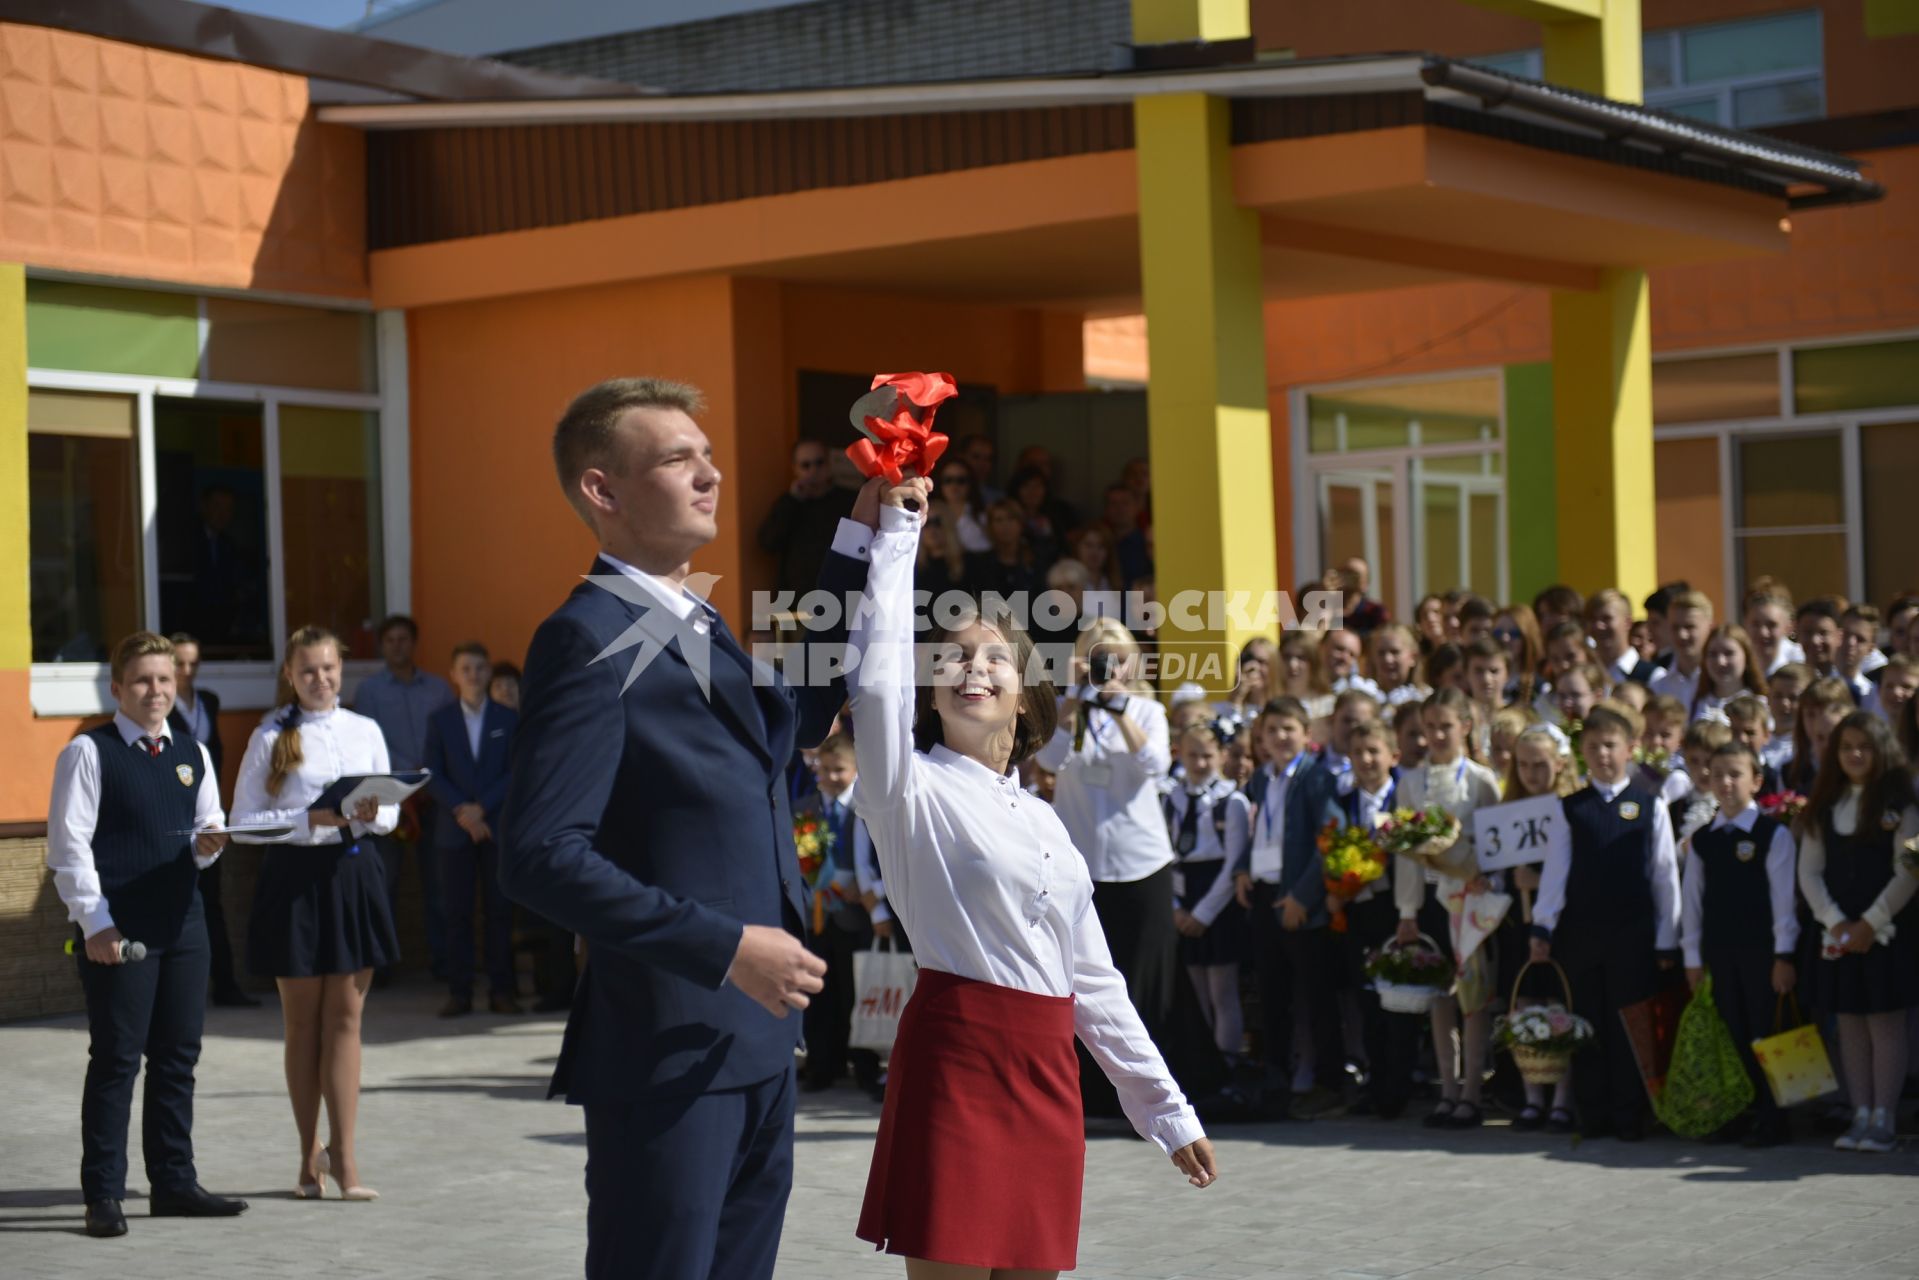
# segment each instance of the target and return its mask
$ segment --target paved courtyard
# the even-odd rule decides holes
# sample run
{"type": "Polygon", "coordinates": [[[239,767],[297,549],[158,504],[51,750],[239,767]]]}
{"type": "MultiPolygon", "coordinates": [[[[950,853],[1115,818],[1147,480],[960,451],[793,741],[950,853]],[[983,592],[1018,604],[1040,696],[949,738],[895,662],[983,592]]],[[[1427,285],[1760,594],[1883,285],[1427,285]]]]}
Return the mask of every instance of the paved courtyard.
{"type": "MultiPolygon", "coordinates": [[[[1656,1140],[1633,1148],[1487,1129],[1473,1136],[1433,1135],[1414,1124],[1341,1119],[1302,1125],[1231,1128],[1220,1135],[1221,1183],[1194,1192],[1146,1144],[1116,1135],[1091,1142],[1079,1272],[1084,1277],[1387,1277],[1594,1280],[1633,1277],[1919,1277],[1919,1155],[1845,1156],[1811,1143],[1757,1153],[1656,1140]]],[[[583,1137],[579,1111],[542,1100],[561,1025],[555,1018],[436,1020],[437,991],[413,985],[375,994],[369,1015],[360,1158],[364,1177],[384,1194],[375,1205],[292,1200],[292,1127],[281,1084],[278,1010],[210,1010],[195,1132],[204,1183],[253,1202],[241,1220],[206,1222],[146,1219],[136,1113],[129,1237],[97,1242],[80,1233],[77,1114],[87,1037],[78,1016],[0,1027],[0,1275],[12,1280],[92,1274],[174,1280],[315,1274],[386,1279],[577,1276],[584,1240],[583,1137]]],[[[778,1274],[798,1280],[902,1275],[898,1261],[876,1256],[852,1236],[878,1109],[850,1091],[807,1100],[798,1125],[798,1174],[778,1274]]]]}

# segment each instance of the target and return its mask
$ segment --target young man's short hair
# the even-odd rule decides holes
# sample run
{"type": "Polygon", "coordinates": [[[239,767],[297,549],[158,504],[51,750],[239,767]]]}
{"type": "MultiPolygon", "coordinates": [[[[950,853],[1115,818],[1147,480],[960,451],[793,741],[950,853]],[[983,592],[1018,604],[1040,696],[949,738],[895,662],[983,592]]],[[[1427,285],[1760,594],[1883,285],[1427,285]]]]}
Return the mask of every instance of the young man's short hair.
{"type": "Polygon", "coordinates": [[[1714,720],[1698,720],[1689,725],[1682,739],[1682,748],[1715,750],[1732,739],[1732,730],[1727,723],[1714,720]]]}
{"type": "Polygon", "coordinates": [[[1713,614],[1713,607],[1709,598],[1702,592],[1694,590],[1685,590],[1673,594],[1669,599],[1666,611],[1668,615],[1681,610],[1694,610],[1702,612],[1710,618],[1713,614]]]}
{"type": "Polygon", "coordinates": [[[1791,681],[1801,692],[1810,685],[1817,675],[1808,664],[1795,662],[1785,664],[1770,674],[1767,678],[1768,684],[1782,680],[1791,681]]]}
{"type": "Polygon", "coordinates": [[[1853,622],[1863,622],[1877,628],[1882,620],[1881,610],[1869,603],[1862,602],[1854,604],[1843,613],[1841,620],[1842,624],[1853,622]]]}
{"type": "Polygon", "coordinates": [[[702,393],[690,384],[654,377],[629,377],[606,380],[582,392],[573,400],[555,427],[551,444],[555,468],[566,500],[592,528],[591,512],[579,490],[579,479],[587,469],[597,468],[624,475],[625,458],[616,448],[615,428],[628,411],[644,408],[676,409],[692,416],[705,408],[702,393]]]}
{"type": "Polygon", "coordinates": [[[1268,716],[1293,719],[1303,727],[1310,726],[1311,717],[1304,703],[1298,699],[1290,696],[1280,696],[1269,700],[1263,707],[1260,713],[1262,717],[1268,716]]]}
{"type": "Polygon", "coordinates": [[[476,640],[469,640],[456,645],[451,652],[452,659],[456,661],[463,656],[475,656],[484,661],[490,662],[490,656],[485,645],[476,640]]]}
{"type": "Polygon", "coordinates": [[[1684,703],[1672,695],[1655,695],[1649,699],[1644,710],[1644,718],[1649,720],[1655,717],[1666,719],[1678,718],[1683,721],[1688,715],[1688,709],[1684,703]]]}
{"type": "Polygon", "coordinates": [[[1663,584],[1646,598],[1644,602],[1645,611],[1649,615],[1665,616],[1669,610],[1671,600],[1676,594],[1691,590],[1691,584],[1684,580],[1677,580],[1671,583],[1663,584]]]}
{"type": "Polygon", "coordinates": [[[1582,723],[1582,736],[1588,739],[1596,733],[1616,732],[1624,736],[1629,744],[1637,742],[1643,734],[1643,723],[1638,714],[1627,704],[1608,699],[1596,704],[1582,723]]]}
{"type": "Polygon", "coordinates": [[[140,659],[149,656],[163,656],[174,659],[174,644],[166,637],[150,631],[142,630],[130,634],[121,640],[113,651],[110,663],[110,672],[113,681],[117,683],[123,680],[128,667],[140,659]]]}
{"type": "Polygon", "coordinates": [[[1828,595],[1809,599],[1800,603],[1794,615],[1796,623],[1809,618],[1819,618],[1829,620],[1837,624],[1841,621],[1846,611],[1843,598],[1828,595]]]}
{"type": "Polygon", "coordinates": [[[1585,603],[1577,591],[1568,585],[1554,584],[1540,591],[1534,598],[1532,606],[1536,615],[1544,608],[1565,617],[1577,617],[1581,615],[1585,603]]]}
{"type": "Polygon", "coordinates": [[[1348,747],[1356,747],[1361,741],[1376,741],[1396,753],[1397,749],[1397,740],[1394,726],[1381,719],[1367,720],[1352,728],[1348,735],[1348,747]]]}
{"type": "Polygon", "coordinates": [[[1753,723],[1762,725],[1770,729],[1773,722],[1770,708],[1766,702],[1751,695],[1742,695],[1728,702],[1723,709],[1729,721],[1736,723],[1753,723]]]}
{"type": "Polygon", "coordinates": [[[1491,602],[1476,595],[1468,595],[1459,602],[1455,614],[1462,629],[1467,623],[1484,620],[1489,622],[1496,617],[1497,611],[1491,602]]]}
{"type": "Polygon", "coordinates": [[[1464,647],[1464,659],[1469,664],[1473,659],[1488,660],[1497,660],[1511,668],[1511,655],[1501,644],[1489,636],[1482,636],[1464,647]]]}
{"type": "Polygon", "coordinates": [[[388,633],[396,628],[404,628],[416,642],[419,634],[417,622],[409,615],[402,613],[394,613],[383,618],[376,632],[376,637],[382,640],[388,633]]]}
{"type": "Polygon", "coordinates": [[[831,756],[837,759],[854,759],[854,746],[852,738],[843,732],[834,732],[822,741],[815,755],[821,757],[831,756]]]}
{"type": "Polygon", "coordinates": [[[1756,778],[1763,774],[1763,765],[1756,751],[1743,741],[1729,740],[1713,749],[1711,760],[1738,758],[1745,760],[1756,778]]]}

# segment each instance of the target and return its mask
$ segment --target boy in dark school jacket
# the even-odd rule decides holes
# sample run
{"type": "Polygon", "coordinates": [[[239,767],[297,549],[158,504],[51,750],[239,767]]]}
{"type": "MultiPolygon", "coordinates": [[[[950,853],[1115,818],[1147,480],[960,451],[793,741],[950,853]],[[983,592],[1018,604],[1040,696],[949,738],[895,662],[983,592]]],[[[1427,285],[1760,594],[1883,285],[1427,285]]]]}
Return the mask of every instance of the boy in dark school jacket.
{"type": "Polygon", "coordinates": [[[1631,778],[1632,749],[1642,730],[1637,715],[1621,703],[1601,702],[1585,721],[1580,745],[1591,783],[1563,801],[1571,848],[1546,859],[1533,915],[1531,955],[1538,964],[1556,958],[1564,968],[1573,994],[1573,1011],[1593,1025],[1597,1042],[1573,1077],[1582,1136],[1613,1135],[1626,1142],[1643,1138],[1646,1101],[1637,1065],[1617,1012],[1654,994],[1660,969],[1675,965],[1681,904],[1675,846],[1667,805],[1631,778]]]}

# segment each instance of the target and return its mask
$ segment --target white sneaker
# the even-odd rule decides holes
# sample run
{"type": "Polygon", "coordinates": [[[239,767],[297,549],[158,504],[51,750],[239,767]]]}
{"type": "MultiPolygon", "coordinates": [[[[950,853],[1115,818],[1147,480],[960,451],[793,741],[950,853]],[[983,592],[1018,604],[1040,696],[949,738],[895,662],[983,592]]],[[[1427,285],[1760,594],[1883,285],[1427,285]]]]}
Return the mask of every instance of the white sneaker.
{"type": "Polygon", "coordinates": [[[1889,1127],[1874,1126],[1859,1138],[1856,1149],[1861,1152],[1878,1153],[1889,1153],[1895,1150],[1897,1143],[1896,1136],[1889,1127]]]}
{"type": "Polygon", "coordinates": [[[1868,1108],[1860,1107],[1855,1110],[1853,1121],[1849,1129],[1834,1140],[1834,1148],[1843,1151],[1855,1151],[1860,1149],[1861,1142],[1871,1130],[1871,1113],[1868,1108]]]}

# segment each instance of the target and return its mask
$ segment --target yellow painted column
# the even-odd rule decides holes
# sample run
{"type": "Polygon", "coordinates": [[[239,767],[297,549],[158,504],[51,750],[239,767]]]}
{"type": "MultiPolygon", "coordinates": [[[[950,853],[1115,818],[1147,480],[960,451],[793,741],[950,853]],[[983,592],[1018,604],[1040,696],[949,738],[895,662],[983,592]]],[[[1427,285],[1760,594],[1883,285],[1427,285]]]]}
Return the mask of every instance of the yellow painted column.
{"type": "MultiPolygon", "coordinates": [[[[1657,586],[1648,285],[1645,271],[1621,266],[1606,271],[1596,291],[1554,291],[1551,305],[1559,575],[1563,581],[1586,593],[1613,585],[1637,602],[1657,586]]],[[[1602,0],[1599,18],[1575,17],[1543,23],[1544,69],[1547,81],[1629,103],[1642,100],[1641,22],[1638,0],[1602,0]]]]}
{"type": "Polygon", "coordinates": [[[0,263],[0,673],[25,672],[31,662],[31,627],[29,613],[29,493],[27,455],[27,378],[25,274],[21,263],[0,263]]]}
{"type": "Polygon", "coordinates": [[[1154,492],[1157,597],[1173,609],[1160,633],[1161,653],[1213,658],[1217,667],[1199,677],[1208,687],[1230,687],[1237,674],[1230,655],[1246,639],[1273,629],[1256,611],[1278,585],[1269,416],[1265,375],[1260,247],[1257,215],[1236,205],[1232,189],[1228,102],[1197,94],[1142,98],[1135,103],[1142,274],[1150,369],[1147,397],[1154,492]],[[1250,607],[1237,615],[1213,610],[1208,594],[1203,613],[1178,608],[1180,593],[1220,593],[1219,599],[1238,597],[1250,607]]]}

